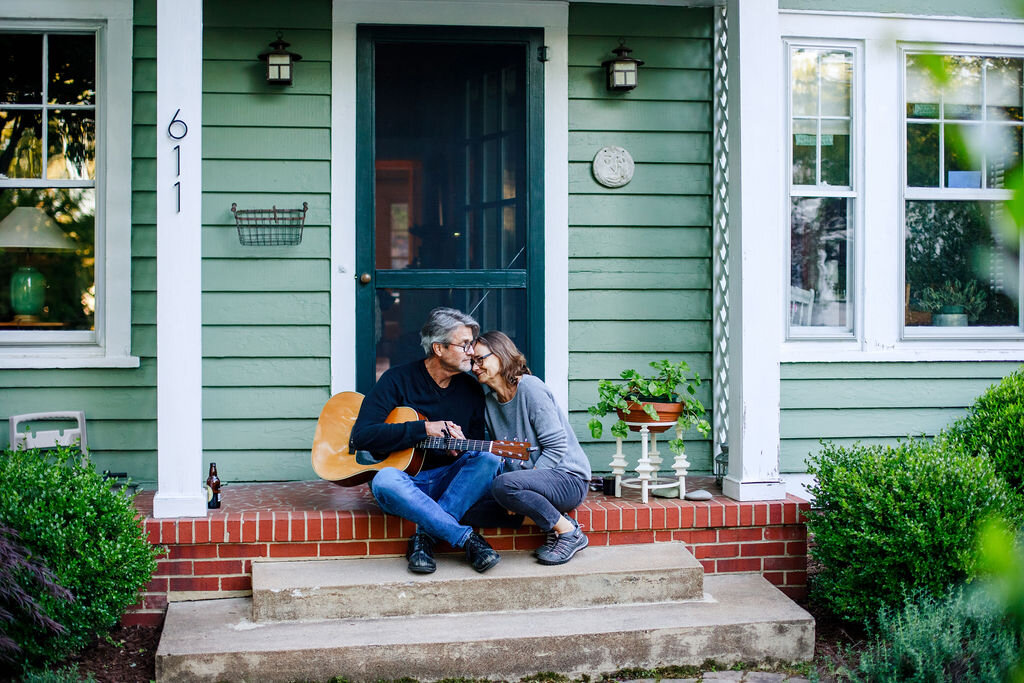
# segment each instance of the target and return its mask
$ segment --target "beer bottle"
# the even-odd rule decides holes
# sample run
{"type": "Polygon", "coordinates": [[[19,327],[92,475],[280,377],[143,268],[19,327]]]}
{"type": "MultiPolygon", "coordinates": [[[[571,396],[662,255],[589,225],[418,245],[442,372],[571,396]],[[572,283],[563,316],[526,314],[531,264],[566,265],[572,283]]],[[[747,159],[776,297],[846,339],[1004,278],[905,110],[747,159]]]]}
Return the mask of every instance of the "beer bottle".
{"type": "Polygon", "coordinates": [[[220,489],[221,483],[217,472],[216,463],[211,462],[209,471],[209,475],[206,481],[208,504],[208,509],[215,509],[220,508],[221,504],[220,495],[220,489]]]}

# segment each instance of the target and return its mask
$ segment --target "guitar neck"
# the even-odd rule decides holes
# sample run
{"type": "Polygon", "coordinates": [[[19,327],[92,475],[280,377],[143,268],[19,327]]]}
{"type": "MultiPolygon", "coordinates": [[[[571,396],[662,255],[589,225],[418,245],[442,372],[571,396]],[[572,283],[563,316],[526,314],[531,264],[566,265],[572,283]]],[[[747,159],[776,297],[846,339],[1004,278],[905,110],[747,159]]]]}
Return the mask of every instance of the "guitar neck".
{"type": "Polygon", "coordinates": [[[477,451],[490,452],[494,441],[456,439],[445,437],[427,437],[416,445],[417,448],[462,451],[477,451]]]}

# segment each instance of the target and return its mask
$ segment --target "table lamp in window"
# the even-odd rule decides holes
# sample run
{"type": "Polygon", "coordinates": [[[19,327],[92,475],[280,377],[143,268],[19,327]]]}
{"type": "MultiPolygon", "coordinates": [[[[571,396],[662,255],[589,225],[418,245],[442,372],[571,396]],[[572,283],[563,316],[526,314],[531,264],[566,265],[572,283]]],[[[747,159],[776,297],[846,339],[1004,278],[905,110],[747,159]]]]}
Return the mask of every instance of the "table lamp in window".
{"type": "Polygon", "coordinates": [[[77,246],[59,227],[52,217],[38,207],[17,207],[0,222],[0,249],[25,252],[24,263],[13,272],[10,284],[12,309],[15,323],[28,323],[37,322],[45,304],[46,280],[38,270],[29,263],[30,254],[35,251],[74,250],[77,246]]]}

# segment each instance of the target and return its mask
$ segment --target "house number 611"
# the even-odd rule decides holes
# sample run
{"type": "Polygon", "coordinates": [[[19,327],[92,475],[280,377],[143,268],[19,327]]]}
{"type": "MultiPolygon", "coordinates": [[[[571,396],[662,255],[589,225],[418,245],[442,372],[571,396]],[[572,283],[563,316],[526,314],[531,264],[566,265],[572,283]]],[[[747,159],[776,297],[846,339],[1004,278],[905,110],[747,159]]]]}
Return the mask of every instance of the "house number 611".
{"type": "MultiPolygon", "coordinates": [[[[188,130],[187,124],[182,120],[178,118],[180,111],[180,107],[175,113],[167,127],[167,135],[174,140],[181,140],[187,136],[188,130]]],[[[180,177],[180,162],[181,144],[173,146],[176,154],[176,177],[180,177]]],[[[179,180],[173,184],[176,190],[176,212],[180,214],[180,199],[181,181],[179,180]]]]}

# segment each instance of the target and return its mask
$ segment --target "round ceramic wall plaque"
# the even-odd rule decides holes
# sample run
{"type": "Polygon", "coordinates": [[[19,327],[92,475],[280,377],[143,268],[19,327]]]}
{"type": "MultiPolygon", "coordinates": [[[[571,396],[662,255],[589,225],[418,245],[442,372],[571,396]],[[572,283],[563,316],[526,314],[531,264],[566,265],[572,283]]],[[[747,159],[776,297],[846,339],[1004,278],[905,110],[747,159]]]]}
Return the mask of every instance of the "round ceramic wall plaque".
{"type": "Polygon", "coordinates": [[[628,151],[621,147],[615,146],[606,146],[599,150],[592,161],[592,171],[595,178],[602,185],[611,188],[615,188],[623,186],[630,182],[634,173],[634,162],[628,151]]]}

